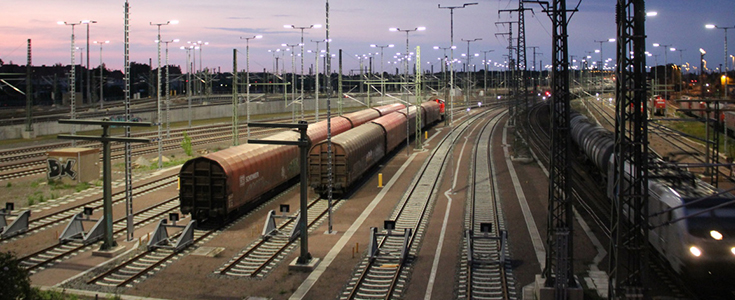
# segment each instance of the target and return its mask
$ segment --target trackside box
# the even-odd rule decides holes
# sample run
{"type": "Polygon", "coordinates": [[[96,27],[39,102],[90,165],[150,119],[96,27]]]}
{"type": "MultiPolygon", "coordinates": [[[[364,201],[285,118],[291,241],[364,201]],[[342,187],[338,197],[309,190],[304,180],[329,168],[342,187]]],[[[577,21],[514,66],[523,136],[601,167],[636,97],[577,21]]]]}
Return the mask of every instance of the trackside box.
{"type": "Polygon", "coordinates": [[[74,184],[82,182],[90,182],[100,178],[100,150],[92,148],[64,148],[47,152],[47,177],[49,180],[60,181],[63,183],[74,184]]]}

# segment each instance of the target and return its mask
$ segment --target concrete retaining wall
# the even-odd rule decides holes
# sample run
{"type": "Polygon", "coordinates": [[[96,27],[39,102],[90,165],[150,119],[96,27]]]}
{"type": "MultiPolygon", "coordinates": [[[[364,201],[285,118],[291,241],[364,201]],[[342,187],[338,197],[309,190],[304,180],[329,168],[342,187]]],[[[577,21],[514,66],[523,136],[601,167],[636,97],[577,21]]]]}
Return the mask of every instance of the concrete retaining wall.
{"type": "MultiPolygon", "coordinates": [[[[232,104],[212,105],[192,104],[192,120],[196,120],[213,119],[227,117],[232,117],[232,104]]],[[[287,107],[284,101],[272,101],[268,102],[251,102],[250,107],[250,116],[264,114],[282,114],[286,113],[290,114],[293,109],[289,106],[287,107]]],[[[61,125],[55,122],[32,123],[35,136],[62,134],[69,134],[71,131],[71,125],[61,125]]],[[[25,130],[25,125],[13,125],[0,128],[0,140],[13,139],[17,139],[22,138],[23,131],[25,130]]],[[[184,108],[170,110],[170,122],[183,122],[188,121],[189,117],[188,109],[184,108]]],[[[313,115],[315,108],[315,99],[306,99],[304,102],[304,108],[305,114],[313,115]]],[[[147,113],[135,114],[144,122],[156,122],[156,111],[147,113]]],[[[351,99],[345,98],[343,101],[343,108],[365,107],[363,104],[351,99]]],[[[387,96],[384,103],[379,100],[381,98],[371,97],[371,106],[377,106],[397,102],[387,96]]],[[[247,105],[243,103],[238,106],[238,111],[240,122],[245,122],[246,116],[247,105]]],[[[76,131],[99,130],[100,126],[81,126],[77,125],[76,131]]],[[[322,115],[326,113],[326,99],[319,98],[319,109],[322,115]]],[[[337,116],[338,99],[331,98],[332,114],[337,116]]],[[[300,116],[301,109],[298,105],[295,107],[297,116],[300,116]]],[[[409,101],[416,101],[413,98],[409,101]]],[[[360,101],[366,101],[361,98],[360,101]]],[[[163,109],[165,113],[165,105],[163,109]]]]}

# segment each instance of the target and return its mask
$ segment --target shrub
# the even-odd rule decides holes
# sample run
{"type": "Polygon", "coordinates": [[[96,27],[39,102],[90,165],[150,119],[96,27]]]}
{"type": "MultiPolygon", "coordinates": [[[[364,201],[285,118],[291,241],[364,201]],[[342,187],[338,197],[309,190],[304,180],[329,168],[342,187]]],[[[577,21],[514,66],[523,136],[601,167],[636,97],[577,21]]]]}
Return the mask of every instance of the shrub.
{"type": "Polygon", "coordinates": [[[88,189],[90,186],[90,184],[86,182],[82,182],[78,184],[77,184],[75,188],[76,193],[77,192],[81,192],[80,191],[88,189]]]}
{"type": "Polygon", "coordinates": [[[0,279],[0,299],[33,299],[33,290],[31,289],[28,271],[20,265],[20,261],[16,258],[14,254],[5,252],[0,252],[0,279]]]}
{"type": "Polygon", "coordinates": [[[183,139],[181,143],[181,146],[187,156],[192,156],[192,144],[191,139],[185,131],[183,134],[183,139]]]}

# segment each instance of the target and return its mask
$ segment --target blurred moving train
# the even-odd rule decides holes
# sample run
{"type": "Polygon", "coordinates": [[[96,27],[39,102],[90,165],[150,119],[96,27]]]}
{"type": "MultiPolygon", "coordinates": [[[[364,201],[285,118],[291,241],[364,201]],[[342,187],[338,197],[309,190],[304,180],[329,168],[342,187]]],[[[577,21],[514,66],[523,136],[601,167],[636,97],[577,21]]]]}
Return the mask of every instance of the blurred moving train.
{"type": "MultiPolygon", "coordinates": [[[[732,276],[735,264],[735,196],[727,192],[719,191],[708,184],[696,178],[693,174],[677,168],[658,159],[651,159],[651,166],[656,166],[649,171],[649,241],[655,251],[668,262],[676,272],[692,274],[704,272],[704,274],[723,273],[732,276]]],[[[607,195],[610,201],[616,193],[613,176],[614,160],[614,139],[613,134],[600,126],[589,121],[585,116],[574,112],[570,118],[571,134],[574,141],[598,169],[607,186],[607,195]]]]}
{"type": "MultiPolygon", "coordinates": [[[[388,114],[352,129],[332,139],[333,167],[333,192],[340,195],[344,193],[372,167],[392,151],[407,140],[407,134],[416,135],[416,118],[419,107],[421,112],[420,125],[422,129],[427,127],[441,120],[442,103],[430,101],[417,106],[411,106],[408,110],[404,109],[388,114]]],[[[309,155],[309,178],[310,186],[318,193],[324,195],[328,190],[328,146],[326,141],[322,141],[311,148],[309,155]]]]}
{"type": "MultiPolygon", "coordinates": [[[[201,220],[208,219],[225,220],[231,213],[243,209],[247,210],[259,202],[262,196],[279,186],[300,175],[299,158],[299,150],[297,146],[268,145],[260,144],[243,144],[189,160],[184,163],[180,171],[180,206],[182,214],[192,214],[192,219],[201,220]]],[[[391,104],[354,112],[331,118],[331,134],[335,136],[376,118],[406,107],[401,104],[391,104]]],[[[327,120],[308,125],[307,133],[311,146],[327,138],[327,120]]],[[[297,141],[300,135],[296,130],[282,132],[263,138],[264,140],[297,141]]]]}

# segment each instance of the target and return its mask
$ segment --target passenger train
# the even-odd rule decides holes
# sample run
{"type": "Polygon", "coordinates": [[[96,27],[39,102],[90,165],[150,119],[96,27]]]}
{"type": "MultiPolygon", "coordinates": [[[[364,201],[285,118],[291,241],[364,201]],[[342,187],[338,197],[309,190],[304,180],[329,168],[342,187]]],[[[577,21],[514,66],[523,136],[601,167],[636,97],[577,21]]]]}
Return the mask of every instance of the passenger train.
{"type": "MultiPolygon", "coordinates": [[[[731,276],[735,273],[735,209],[735,197],[731,193],[718,190],[689,173],[659,159],[652,159],[649,174],[649,227],[648,237],[651,247],[666,260],[678,274],[723,274],[731,276]]],[[[616,190],[613,177],[614,171],[614,139],[613,134],[600,126],[589,121],[585,116],[574,112],[570,119],[572,138],[586,156],[597,168],[606,184],[608,200],[612,201],[616,190]]]]}

